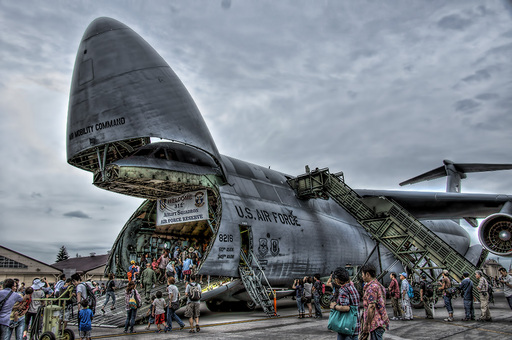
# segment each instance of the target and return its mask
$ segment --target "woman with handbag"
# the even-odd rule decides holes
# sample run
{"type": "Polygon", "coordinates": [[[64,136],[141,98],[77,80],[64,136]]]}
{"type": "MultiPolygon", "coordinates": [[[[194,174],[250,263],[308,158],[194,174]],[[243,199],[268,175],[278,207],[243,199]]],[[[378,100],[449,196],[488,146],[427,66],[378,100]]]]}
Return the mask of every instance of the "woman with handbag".
{"type": "Polygon", "coordinates": [[[339,286],[338,291],[338,295],[335,301],[330,303],[331,312],[329,317],[328,328],[338,333],[337,340],[357,340],[360,331],[359,312],[360,295],[351,280],[348,272],[345,268],[339,267],[332,273],[333,281],[339,286]]]}
{"type": "Polygon", "coordinates": [[[167,331],[172,331],[172,321],[173,319],[180,325],[180,330],[186,326],[175,312],[180,308],[179,291],[175,284],[176,280],[172,276],[168,278],[168,285],[167,290],[169,298],[169,304],[167,310],[167,331]]]}
{"type": "Polygon", "coordinates": [[[141,298],[138,292],[135,287],[136,285],[134,281],[130,281],[125,291],[125,301],[127,316],[125,323],[124,329],[124,333],[127,333],[129,327],[130,329],[130,333],[134,333],[134,327],[137,310],[140,305],[141,298]]]}

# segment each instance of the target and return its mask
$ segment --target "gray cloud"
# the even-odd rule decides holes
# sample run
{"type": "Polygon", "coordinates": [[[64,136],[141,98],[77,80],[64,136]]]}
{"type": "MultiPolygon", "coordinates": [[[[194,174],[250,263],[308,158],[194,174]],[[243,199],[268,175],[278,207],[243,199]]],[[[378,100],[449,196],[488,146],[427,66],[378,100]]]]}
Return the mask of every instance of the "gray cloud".
{"type": "Polygon", "coordinates": [[[476,101],[472,99],[465,99],[463,100],[458,101],[455,103],[455,107],[456,111],[460,111],[466,113],[472,113],[476,111],[481,105],[481,104],[476,101]]]}
{"type": "Polygon", "coordinates": [[[486,101],[498,99],[500,97],[499,94],[495,93],[484,93],[477,95],[475,98],[477,99],[486,101]]]}
{"type": "Polygon", "coordinates": [[[63,216],[70,217],[86,219],[90,219],[92,218],[83,212],[81,211],[72,211],[70,212],[64,213],[63,216]]]}
{"type": "Polygon", "coordinates": [[[438,25],[440,28],[452,30],[463,30],[468,27],[472,24],[472,20],[461,17],[459,14],[451,14],[453,15],[448,15],[442,18],[438,21],[438,25]]]}
{"type": "Polygon", "coordinates": [[[479,82],[487,80],[491,78],[491,74],[486,70],[478,70],[472,75],[464,78],[461,80],[467,83],[478,82],[479,82]]]}
{"type": "MultiPolygon", "coordinates": [[[[302,173],[306,164],[344,172],[348,183],[354,187],[396,189],[399,182],[439,166],[445,157],[460,162],[512,163],[509,149],[495,145],[511,145],[512,69],[508,3],[471,1],[433,2],[392,3],[283,1],[273,3],[271,12],[266,1],[208,1],[172,2],[158,0],[146,2],[107,1],[99,8],[84,2],[60,2],[60,6],[40,1],[28,0],[23,2],[1,1],[0,77],[0,151],[3,158],[2,175],[10,181],[0,181],[2,213],[2,244],[52,262],[60,246],[65,243],[70,253],[106,252],[127,220],[142,201],[100,190],[91,185],[92,175],[67,165],[65,136],[69,86],[77,47],[87,25],[96,17],[109,16],[124,22],[148,41],[173,68],[190,92],[202,113],[221,153],[294,175],[302,173]],[[19,235],[28,235],[49,246],[39,253],[33,243],[19,239],[19,235]],[[15,225],[17,233],[4,232],[15,225]],[[63,224],[72,231],[62,234],[63,224]]],[[[464,191],[512,193],[511,174],[471,174],[463,184],[464,191]]],[[[405,189],[444,190],[446,182],[441,179],[405,189]]]]}

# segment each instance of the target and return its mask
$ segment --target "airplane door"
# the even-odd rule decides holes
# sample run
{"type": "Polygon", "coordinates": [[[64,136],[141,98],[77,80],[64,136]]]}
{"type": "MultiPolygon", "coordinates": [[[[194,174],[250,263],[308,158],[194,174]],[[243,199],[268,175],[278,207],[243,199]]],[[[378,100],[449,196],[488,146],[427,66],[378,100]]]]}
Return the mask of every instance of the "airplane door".
{"type": "MultiPolygon", "coordinates": [[[[248,255],[250,250],[251,250],[253,245],[251,227],[247,225],[239,225],[240,234],[241,242],[241,251],[242,251],[247,255],[248,255]]],[[[252,261],[252,257],[251,256],[247,256],[250,260],[251,261],[252,261]]]]}

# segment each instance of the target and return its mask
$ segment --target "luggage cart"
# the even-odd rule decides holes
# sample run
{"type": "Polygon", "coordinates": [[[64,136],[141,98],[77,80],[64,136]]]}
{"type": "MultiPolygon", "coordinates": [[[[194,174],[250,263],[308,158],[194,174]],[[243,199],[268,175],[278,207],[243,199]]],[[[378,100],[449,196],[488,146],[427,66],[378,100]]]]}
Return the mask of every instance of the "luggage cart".
{"type": "Polygon", "coordinates": [[[73,299],[72,291],[75,288],[71,285],[66,291],[60,295],[65,297],[36,299],[45,302],[46,306],[40,306],[34,319],[29,335],[29,339],[34,340],[75,340],[75,334],[71,329],[62,327],[63,319],[67,303],[73,299]]]}

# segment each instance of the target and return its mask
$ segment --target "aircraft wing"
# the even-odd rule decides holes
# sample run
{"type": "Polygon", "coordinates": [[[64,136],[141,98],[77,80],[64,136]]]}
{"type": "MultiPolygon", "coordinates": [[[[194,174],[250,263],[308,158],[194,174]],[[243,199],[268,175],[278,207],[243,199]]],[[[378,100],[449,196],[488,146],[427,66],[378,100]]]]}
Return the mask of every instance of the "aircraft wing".
{"type": "Polygon", "coordinates": [[[505,203],[512,200],[512,195],[492,194],[480,194],[441,192],[398,191],[388,190],[354,189],[361,197],[385,197],[393,200],[406,209],[417,218],[448,219],[473,217],[471,218],[485,218],[490,215],[500,212],[505,203]]]}

